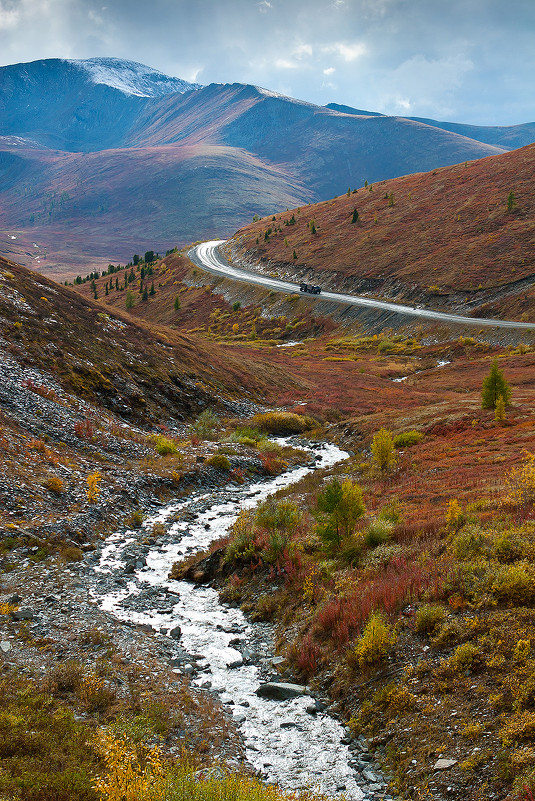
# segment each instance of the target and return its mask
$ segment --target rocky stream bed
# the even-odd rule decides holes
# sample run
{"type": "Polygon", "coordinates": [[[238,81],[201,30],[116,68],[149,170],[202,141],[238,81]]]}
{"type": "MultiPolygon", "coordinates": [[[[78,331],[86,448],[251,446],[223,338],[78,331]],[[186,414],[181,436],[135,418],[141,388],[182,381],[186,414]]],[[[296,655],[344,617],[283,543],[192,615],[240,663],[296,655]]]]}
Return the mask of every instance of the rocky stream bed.
{"type": "Polygon", "coordinates": [[[332,797],[345,797],[352,800],[386,798],[386,782],[363,738],[353,739],[349,731],[328,714],[326,699],[315,698],[308,688],[295,684],[286,673],[283,658],[274,656],[273,633],[269,623],[250,624],[240,609],[220,602],[216,589],[168,579],[174,561],[202,549],[223,535],[242,508],[251,508],[278,489],[298,480],[315,466],[327,467],[345,458],[347,454],[332,444],[310,445],[311,459],[309,466],[298,467],[280,476],[256,484],[195,495],[162,508],[144,520],[144,538],[139,531],[117,532],[87,559],[95,571],[90,579],[91,593],[101,608],[120,620],[138,624],[154,632],[176,673],[189,675],[194,686],[216,696],[230,713],[244,740],[247,760],[268,781],[289,789],[314,788],[332,797]],[[161,535],[145,537],[156,526],[161,535]]]}
{"type": "MultiPolygon", "coordinates": [[[[317,697],[308,688],[296,684],[282,657],[275,656],[274,633],[269,623],[250,623],[240,609],[220,602],[216,588],[167,578],[173,563],[208,546],[225,534],[241,509],[251,508],[281,488],[299,480],[316,467],[330,467],[348,455],[333,444],[308,443],[309,462],[278,476],[243,485],[198,489],[181,500],[153,507],[140,528],[116,531],[79,562],[63,568],[42,564],[31,566],[28,555],[18,569],[35,572],[32,585],[25,576],[23,596],[19,598],[19,612],[31,636],[57,640],[57,659],[69,658],[69,628],[104,624],[130,660],[149,673],[162,667],[179,681],[189,679],[196,693],[205,694],[224,710],[224,717],[238,733],[220,755],[230,766],[245,761],[267,782],[292,790],[314,788],[329,797],[360,801],[388,799],[387,781],[363,737],[353,738],[349,730],[330,714],[329,699],[317,697]]],[[[28,648],[9,636],[1,641],[4,663],[16,665],[27,660],[27,669],[46,674],[47,666],[35,664],[28,648]]],[[[17,586],[17,570],[11,576],[11,588],[17,586]]]]}

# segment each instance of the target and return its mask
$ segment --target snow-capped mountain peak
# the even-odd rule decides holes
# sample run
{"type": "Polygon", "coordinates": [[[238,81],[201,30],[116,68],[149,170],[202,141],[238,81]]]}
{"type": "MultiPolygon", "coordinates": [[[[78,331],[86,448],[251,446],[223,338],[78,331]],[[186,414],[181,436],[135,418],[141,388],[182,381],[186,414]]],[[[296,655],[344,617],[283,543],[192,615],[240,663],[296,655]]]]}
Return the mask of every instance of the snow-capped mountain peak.
{"type": "Polygon", "coordinates": [[[132,61],[110,57],[99,57],[83,60],[68,59],[67,62],[77,67],[88,74],[93,83],[106,85],[116,89],[126,94],[142,97],[156,97],[174,93],[184,93],[191,90],[201,88],[200,84],[190,83],[181,79],[168,76],[151,67],[132,61]]]}

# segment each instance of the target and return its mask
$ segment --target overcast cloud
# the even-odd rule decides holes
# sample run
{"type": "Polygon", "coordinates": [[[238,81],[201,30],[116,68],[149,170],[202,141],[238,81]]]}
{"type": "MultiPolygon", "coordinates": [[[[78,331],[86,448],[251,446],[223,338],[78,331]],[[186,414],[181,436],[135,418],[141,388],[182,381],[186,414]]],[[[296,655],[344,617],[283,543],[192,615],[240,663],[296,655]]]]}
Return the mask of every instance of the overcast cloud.
{"type": "Polygon", "coordinates": [[[508,124],[535,121],[535,0],[307,0],[41,0],[0,0],[0,62],[6,64],[56,57],[79,58],[114,56],[139,61],[166,73],[203,84],[233,82],[252,83],[322,105],[330,101],[385,113],[481,124],[508,124]]]}

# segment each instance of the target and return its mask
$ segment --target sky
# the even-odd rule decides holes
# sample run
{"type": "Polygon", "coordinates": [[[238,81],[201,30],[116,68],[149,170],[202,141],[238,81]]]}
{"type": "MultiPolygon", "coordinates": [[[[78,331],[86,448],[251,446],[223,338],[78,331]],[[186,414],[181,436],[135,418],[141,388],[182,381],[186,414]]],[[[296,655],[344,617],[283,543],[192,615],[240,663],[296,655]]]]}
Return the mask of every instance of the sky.
{"type": "Polygon", "coordinates": [[[505,125],[535,121],[535,0],[0,0],[0,64],[10,64],[45,58],[83,58],[113,56],[142,62],[167,74],[201,83],[250,83],[320,105],[333,102],[392,115],[415,116],[483,125],[505,125]]]}

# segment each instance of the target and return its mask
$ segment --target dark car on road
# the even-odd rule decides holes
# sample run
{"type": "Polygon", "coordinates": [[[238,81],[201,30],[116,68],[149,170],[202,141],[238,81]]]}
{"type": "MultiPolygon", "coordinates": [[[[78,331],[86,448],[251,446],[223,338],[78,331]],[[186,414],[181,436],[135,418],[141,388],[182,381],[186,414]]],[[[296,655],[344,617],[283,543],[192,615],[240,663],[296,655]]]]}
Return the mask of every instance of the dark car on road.
{"type": "Polygon", "coordinates": [[[321,287],[316,285],[309,284],[302,282],[300,285],[300,291],[312,294],[321,294],[321,287]]]}

